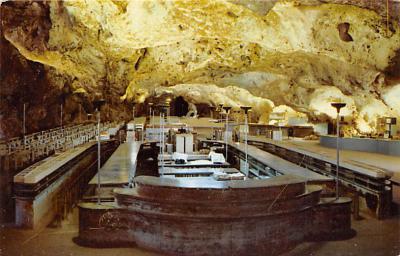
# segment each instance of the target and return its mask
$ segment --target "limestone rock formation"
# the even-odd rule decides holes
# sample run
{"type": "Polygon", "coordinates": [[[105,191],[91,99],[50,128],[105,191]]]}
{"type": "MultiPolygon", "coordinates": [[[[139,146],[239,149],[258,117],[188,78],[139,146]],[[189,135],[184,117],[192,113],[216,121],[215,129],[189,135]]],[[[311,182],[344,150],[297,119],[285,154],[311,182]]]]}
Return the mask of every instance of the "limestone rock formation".
{"type": "MultiPolygon", "coordinates": [[[[196,103],[242,105],[251,105],[262,122],[267,122],[269,113],[275,108],[282,105],[308,116],[312,122],[334,118],[334,111],[328,103],[335,100],[343,100],[349,104],[344,112],[353,124],[354,132],[374,132],[377,118],[383,116],[400,116],[399,100],[400,56],[400,28],[396,12],[400,5],[390,0],[391,20],[386,20],[384,2],[343,0],[266,1],[248,0],[188,0],[166,1],[162,0],[132,1],[92,0],[78,1],[65,1],[24,2],[20,3],[8,2],[2,4],[2,34],[28,61],[42,64],[45,72],[49,90],[63,91],[66,99],[77,92],[85,92],[71,101],[69,121],[76,119],[77,101],[85,102],[85,110],[90,111],[90,100],[100,93],[109,101],[108,118],[129,117],[127,102],[145,103],[148,97],[159,97],[166,93],[184,97],[188,101],[196,103]]],[[[2,81],[2,87],[13,87],[12,82],[2,81]]],[[[35,117],[38,122],[46,117],[35,117]]]]}

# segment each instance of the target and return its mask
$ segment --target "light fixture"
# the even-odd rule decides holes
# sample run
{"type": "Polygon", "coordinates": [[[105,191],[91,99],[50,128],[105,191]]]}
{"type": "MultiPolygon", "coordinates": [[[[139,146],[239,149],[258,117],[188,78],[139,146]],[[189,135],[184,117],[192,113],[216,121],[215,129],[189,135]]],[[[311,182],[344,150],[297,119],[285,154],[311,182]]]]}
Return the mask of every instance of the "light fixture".
{"type": "Polygon", "coordinates": [[[161,171],[160,175],[163,175],[164,173],[164,156],[165,142],[164,123],[165,113],[166,115],[168,105],[164,104],[159,104],[158,106],[160,110],[159,113],[160,111],[160,147],[161,165],[161,171]]]}
{"type": "Polygon", "coordinates": [[[339,116],[341,108],[345,107],[347,103],[335,102],[330,104],[332,105],[331,106],[335,108],[336,108],[337,114],[337,125],[336,129],[337,133],[336,148],[337,157],[336,172],[336,199],[340,198],[339,197],[339,179],[338,181],[339,175],[339,146],[340,128],[340,120],[339,116]]]}
{"type": "Polygon", "coordinates": [[[208,106],[208,107],[210,111],[210,118],[213,119],[213,113],[215,109],[215,107],[211,105],[208,106]]]}
{"type": "Polygon", "coordinates": [[[244,111],[245,115],[245,170],[247,177],[249,173],[248,158],[248,132],[249,131],[248,124],[248,118],[247,120],[248,111],[252,108],[248,106],[241,106],[240,108],[244,111]]]}
{"type": "Polygon", "coordinates": [[[97,146],[98,150],[97,167],[97,172],[98,180],[97,178],[98,186],[97,184],[98,192],[97,190],[98,195],[97,202],[99,205],[101,202],[101,198],[100,200],[101,194],[100,196],[101,182],[100,176],[101,160],[101,152],[100,133],[100,121],[101,117],[100,116],[101,108],[105,103],[106,101],[103,99],[101,98],[94,101],[93,104],[96,110],[97,118],[97,146]]]}
{"type": "Polygon", "coordinates": [[[26,104],[24,101],[23,106],[23,144],[26,145],[26,104]]]}
{"type": "Polygon", "coordinates": [[[223,103],[220,103],[218,106],[217,110],[219,114],[218,122],[220,122],[222,119],[223,103]]]}
{"type": "MultiPolygon", "coordinates": [[[[153,127],[154,123],[153,114],[151,114],[155,111],[152,108],[152,106],[155,104],[152,102],[150,102],[148,103],[149,107],[149,122],[151,123],[152,131],[153,133],[154,131],[153,127]]],[[[150,141],[152,139],[150,135],[149,138],[150,141]]]]}
{"type": "MultiPolygon", "coordinates": [[[[135,108],[136,102],[131,102],[132,110],[132,119],[134,123],[135,115],[135,108]]],[[[134,129],[135,131],[135,128],[134,129]]]]}
{"type": "Polygon", "coordinates": [[[166,114],[165,118],[168,124],[169,123],[170,123],[169,117],[170,115],[170,108],[171,98],[167,98],[166,101],[166,108],[165,112],[166,110],[165,114],[166,114]]]}
{"type": "Polygon", "coordinates": [[[72,93],[77,96],[78,101],[79,105],[79,122],[77,123],[82,123],[82,108],[83,100],[85,96],[85,92],[86,93],[83,89],[79,89],[72,93]]]}
{"type": "Polygon", "coordinates": [[[225,148],[226,154],[225,157],[227,162],[228,160],[228,118],[230,110],[233,107],[228,106],[224,106],[223,109],[225,110],[226,114],[226,120],[225,137],[225,148]]]}

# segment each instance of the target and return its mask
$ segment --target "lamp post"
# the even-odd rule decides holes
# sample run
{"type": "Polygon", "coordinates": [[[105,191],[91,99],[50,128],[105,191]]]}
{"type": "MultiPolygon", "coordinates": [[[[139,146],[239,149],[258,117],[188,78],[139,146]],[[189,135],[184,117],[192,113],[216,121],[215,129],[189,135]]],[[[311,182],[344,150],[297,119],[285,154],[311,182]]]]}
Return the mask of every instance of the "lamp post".
{"type": "Polygon", "coordinates": [[[101,198],[100,194],[101,182],[100,176],[101,158],[101,152],[100,133],[100,118],[101,107],[105,104],[105,100],[103,99],[98,99],[93,102],[96,111],[97,119],[97,150],[98,155],[97,164],[97,174],[98,180],[97,178],[98,186],[97,184],[98,192],[97,191],[98,195],[97,203],[100,204],[101,202],[100,198],[101,198]]]}
{"type": "Polygon", "coordinates": [[[164,171],[164,150],[165,146],[164,121],[165,114],[167,111],[168,105],[166,104],[161,104],[160,106],[159,104],[160,110],[160,146],[161,164],[161,173],[159,174],[163,175],[164,171]]]}
{"type": "Polygon", "coordinates": [[[234,112],[236,116],[235,119],[236,125],[239,125],[239,116],[241,111],[239,110],[238,110],[234,111],[234,112]]]}
{"type": "Polygon", "coordinates": [[[82,108],[81,104],[79,104],[79,124],[83,123],[82,122],[81,116],[82,108]]]}
{"type": "Polygon", "coordinates": [[[135,107],[136,103],[134,102],[132,102],[132,118],[133,122],[135,118],[135,107]]]}
{"type": "Polygon", "coordinates": [[[25,147],[26,141],[26,105],[24,102],[23,107],[23,141],[25,147]]]}
{"type": "Polygon", "coordinates": [[[77,90],[79,91],[74,92],[74,95],[76,95],[76,100],[79,104],[79,117],[78,115],[79,120],[78,120],[80,125],[81,122],[82,124],[82,105],[84,102],[85,96],[85,92],[81,90],[77,90]]]}
{"type": "Polygon", "coordinates": [[[151,119],[152,113],[152,109],[153,103],[151,102],[148,103],[149,109],[149,119],[151,119]]]}
{"type": "Polygon", "coordinates": [[[209,106],[210,114],[210,118],[213,119],[213,114],[215,107],[211,105],[209,106]]]}
{"type": "Polygon", "coordinates": [[[60,104],[60,125],[62,130],[62,118],[63,114],[62,111],[63,113],[62,108],[62,104],[60,104]]]}
{"type": "MultiPolygon", "coordinates": [[[[208,106],[210,113],[210,119],[213,119],[215,107],[211,105],[208,106]]],[[[214,139],[214,135],[215,135],[214,131],[214,127],[212,124],[211,128],[212,132],[211,138],[214,139]]]]}
{"type": "Polygon", "coordinates": [[[170,123],[170,108],[171,98],[167,98],[166,101],[166,117],[167,123],[170,123]]]}
{"type": "MultiPolygon", "coordinates": [[[[235,124],[236,128],[238,125],[240,129],[239,119],[239,117],[241,110],[239,109],[237,109],[233,111],[234,114],[235,124]]],[[[239,133],[236,129],[235,131],[235,135],[234,138],[236,142],[240,142],[240,131],[239,129],[239,133]]]]}
{"type": "Polygon", "coordinates": [[[152,124],[153,136],[154,138],[155,124],[155,108],[153,108],[152,119],[152,124]]]}
{"type": "Polygon", "coordinates": [[[245,115],[245,167],[246,175],[248,176],[249,171],[248,164],[248,129],[249,131],[248,124],[248,118],[247,120],[248,111],[252,108],[248,106],[241,106],[241,109],[244,111],[245,115]]]}
{"type": "Polygon", "coordinates": [[[345,107],[346,105],[346,103],[331,103],[331,106],[335,108],[336,108],[337,114],[337,125],[336,130],[337,132],[336,149],[337,162],[336,167],[336,199],[340,198],[339,197],[339,179],[338,181],[339,175],[339,146],[340,128],[340,120],[339,116],[341,108],[345,107]]]}
{"type": "Polygon", "coordinates": [[[223,104],[221,103],[218,105],[219,119],[218,121],[222,120],[222,110],[223,104]]]}
{"type": "Polygon", "coordinates": [[[66,142],[65,133],[63,127],[63,104],[60,104],[60,126],[62,134],[63,140],[63,151],[66,150],[66,142]]]}
{"type": "Polygon", "coordinates": [[[232,107],[228,106],[224,106],[223,109],[225,110],[226,114],[226,120],[225,137],[225,148],[226,154],[225,157],[227,162],[228,160],[228,122],[229,112],[232,107]]]}
{"type": "MultiPolygon", "coordinates": [[[[153,103],[151,102],[148,103],[149,107],[149,121],[151,124],[152,129],[153,127],[152,113],[152,109],[153,103]]],[[[153,128],[151,131],[152,132],[154,132],[153,128]]],[[[150,137],[149,135],[149,139],[150,141],[150,137]]],[[[150,136],[150,133],[149,134],[150,136]]]]}
{"type": "Polygon", "coordinates": [[[132,117],[133,129],[134,141],[136,141],[136,130],[135,119],[134,121],[135,117],[135,107],[136,103],[134,102],[132,102],[132,117]]]}

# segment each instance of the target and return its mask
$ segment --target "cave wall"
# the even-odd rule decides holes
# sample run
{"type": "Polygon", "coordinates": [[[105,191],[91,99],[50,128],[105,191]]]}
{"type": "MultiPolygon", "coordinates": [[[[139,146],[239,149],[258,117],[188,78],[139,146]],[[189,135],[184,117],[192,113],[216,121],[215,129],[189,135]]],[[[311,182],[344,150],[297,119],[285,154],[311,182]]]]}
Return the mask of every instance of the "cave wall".
{"type": "Polygon", "coordinates": [[[9,2],[7,8],[4,2],[1,7],[0,46],[0,99],[0,139],[22,135],[23,104],[26,103],[27,131],[29,133],[43,129],[47,129],[57,125],[57,100],[62,92],[51,84],[47,78],[46,68],[43,64],[28,60],[11,44],[4,37],[4,33],[5,27],[9,24],[20,24],[26,28],[26,32],[32,36],[24,38],[24,40],[31,40],[28,45],[32,46],[32,49],[44,49],[42,42],[38,37],[48,38],[48,30],[51,26],[49,18],[45,12],[37,12],[37,9],[28,8],[27,3],[21,2],[9,2]]]}
{"type": "Polygon", "coordinates": [[[1,4],[2,26],[1,125],[0,136],[7,137],[18,135],[20,130],[22,104],[29,94],[29,107],[28,132],[59,125],[59,105],[63,103],[65,111],[64,123],[76,122],[80,103],[85,113],[94,110],[90,102],[97,97],[104,97],[109,103],[104,112],[103,119],[128,119],[131,115],[130,102],[145,103],[147,98],[171,94],[199,104],[251,105],[262,122],[267,122],[269,113],[277,109],[289,109],[316,122],[332,119],[335,111],[329,107],[329,101],[340,100],[349,103],[345,113],[350,116],[355,132],[373,132],[378,116],[400,116],[399,103],[400,53],[399,2],[390,1],[389,29],[386,28],[386,1],[357,1],[353,0],[255,1],[250,0],[218,1],[105,1],[88,0],[84,1],[28,1],[8,2],[1,4]]]}
{"type": "MultiPolygon", "coordinates": [[[[26,104],[26,132],[31,133],[60,126],[61,122],[61,104],[63,108],[63,125],[75,123],[87,120],[87,113],[93,112],[92,100],[97,96],[89,95],[74,94],[73,90],[74,78],[65,76],[52,67],[28,59],[22,55],[15,46],[5,39],[4,31],[17,31],[18,37],[30,51],[46,52],[48,48],[49,32],[51,25],[49,1],[10,1],[1,4],[0,45],[0,121],[0,139],[5,139],[23,135],[23,105],[26,104]]],[[[102,120],[109,120],[113,118],[127,118],[128,109],[124,106],[117,110],[106,107],[102,120]],[[121,117],[119,112],[123,113],[121,117]]],[[[110,104],[120,104],[110,99],[110,104]]]]}

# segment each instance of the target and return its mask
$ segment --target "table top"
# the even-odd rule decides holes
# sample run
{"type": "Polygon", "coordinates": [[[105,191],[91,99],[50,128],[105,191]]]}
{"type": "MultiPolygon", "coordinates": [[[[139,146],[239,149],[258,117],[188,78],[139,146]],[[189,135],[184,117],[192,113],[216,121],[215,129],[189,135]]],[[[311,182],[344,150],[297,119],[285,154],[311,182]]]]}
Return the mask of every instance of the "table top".
{"type": "MultiPolygon", "coordinates": [[[[137,157],[141,145],[141,141],[134,141],[130,142],[126,142],[120,145],[102,167],[100,170],[100,184],[124,184],[128,183],[130,178],[135,176],[137,157]]],[[[97,173],[88,184],[97,184],[98,180],[97,173]]]]}
{"type": "MultiPolygon", "coordinates": [[[[331,181],[332,178],[322,175],[302,167],[295,164],[284,159],[262,150],[252,145],[248,145],[248,155],[265,165],[277,171],[286,175],[296,175],[305,179],[308,181],[331,181]]],[[[245,143],[230,143],[231,146],[244,152],[245,150],[245,143]]]]}
{"type": "MultiPolygon", "coordinates": [[[[164,167],[173,167],[177,168],[194,167],[213,167],[217,168],[222,167],[228,167],[231,165],[230,164],[226,162],[224,163],[214,163],[209,160],[192,160],[194,161],[189,161],[186,163],[181,164],[177,164],[173,161],[164,161],[164,167]]],[[[162,166],[160,160],[158,163],[159,168],[160,167],[162,166]]]]}
{"type": "MultiPolygon", "coordinates": [[[[258,188],[270,186],[280,186],[290,184],[303,183],[306,181],[302,178],[297,176],[291,175],[286,175],[284,176],[279,176],[268,179],[260,180],[252,179],[240,180],[218,181],[211,177],[199,177],[179,178],[169,177],[139,176],[134,179],[135,183],[139,183],[145,185],[165,187],[189,188],[204,189],[235,189],[258,188]]],[[[118,191],[122,191],[124,189],[118,189],[118,191]]]]}
{"type": "Polygon", "coordinates": [[[164,170],[163,175],[190,174],[207,174],[211,175],[217,172],[233,173],[237,173],[240,171],[235,168],[203,168],[205,167],[197,168],[181,168],[165,167],[164,170]]]}

